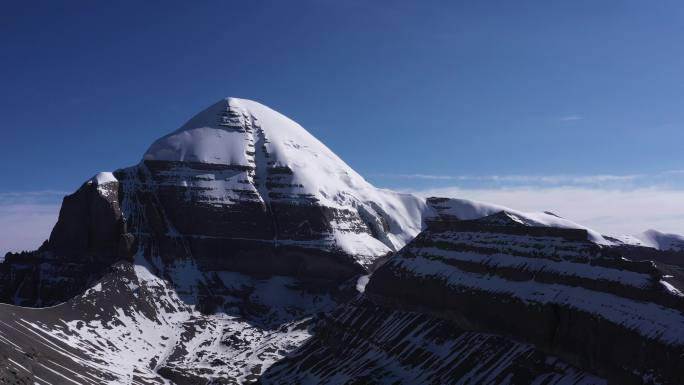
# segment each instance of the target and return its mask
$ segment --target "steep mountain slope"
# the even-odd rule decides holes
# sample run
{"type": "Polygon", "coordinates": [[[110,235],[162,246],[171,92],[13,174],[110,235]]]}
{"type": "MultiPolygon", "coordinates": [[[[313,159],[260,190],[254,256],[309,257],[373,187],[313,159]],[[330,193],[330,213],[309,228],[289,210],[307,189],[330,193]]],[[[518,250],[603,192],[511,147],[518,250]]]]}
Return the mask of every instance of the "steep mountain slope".
{"type": "MultiPolygon", "coordinates": [[[[438,225],[442,223],[450,224],[458,221],[480,219],[494,214],[505,213],[505,215],[499,217],[505,223],[517,223],[521,225],[536,227],[547,227],[582,230],[586,233],[587,239],[597,244],[606,245],[612,245],[612,242],[606,239],[598,232],[549,212],[535,213],[523,212],[499,205],[463,199],[433,197],[426,200],[429,209],[424,213],[424,222],[438,225]]],[[[498,217],[492,217],[491,220],[498,217]]]]}
{"type": "Polygon", "coordinates": [[[3,339],[0,378],[17,378],[27,383],[158,383],[251,382],[266,368],[309,338],[315,319],[349,297],[357,277],[382,258],[401,247],[421,230],[425,201],[413,196],[374,188],[296,123],[268,108],[250,101],[231,98],[219,101],[190,120],[181,129],[155,142],[136,166],[96,175],[64,200],[58,221],[48,241],[35,252],[8,255],[0,267],[0,293],[2,302],[42,309],[19,308],[4,304],[0,333],[3,339]]]}
{"type": "Polygon", "coordinates": [[[663,251],[669,251],[673,252],[684,251],[684,236],[677,234],[665,233],[652,229],[650,229],[635,235],[623,235],[614,238],[615,242],[625,246],[648,247],[663,251]]]}
{"type": "Polygon", "coordinates": [[[178,384],[202,384],[223,379],[221,383],[238,383],[251,382],[268,366],[290,352],[311,336],[312,319],[317,313],[330,311],[335,305],[336,288],[324,292],[310,282],[289,277],[275,276],[258,278],[231,272],[200,273],[191,266],[186,266],[182,276],[177,277],[174,284],[157,276],[153,267],[137,259],[135,264],[120,262],[113,266],[102,280],[82,294],[65,303],[53,307],[34,309],[0,304],[0,349],[0,382],[55,384],[69,383],[84,384],[163,384],[171,382],[178,384]],[[200,275],[217,280],[211,287],[220,288],[227,307],[217,313],[200,313],[184,288],[196,284],[193,280],[200,275]]]}
{"type": "Polygon", "coordinates": [[[366,288],[366,295],[378,303],[397,308],[431,313],[448,320],[467,330],[487,331],[512,336],[520,341],[532,343],[541,350],[622,384],[653,381],[674,384],[684,382],[681,367],[684,350],[684,298],[672,277],[664,274],[651,262],[635,262],[624,259],[610,248],[591,241],[592,237],[586,230],[549,227],[531,224],[508,212],[503,211],[485,217],[471,220],[434,222],[403,250],[374,272],[366,288]]]}
{"type": "Polygon", "coordinates": [[[77,192],[65,198],[58,221],[47,243],[35,253],[8,255],[6,263],[0,266],[0,293],[4,302],[33,306],[52,305],[70,298],[95,282],[110,264],[121,259],[129,260],[139,248],[146,257],[164,265],[189,258],[203,270],[223,270],[257,274],[274,274],[329,279],[341,281],[362,273],[379,259],[400,248],[420,231],[426,204],[421,198],[374,188],[299,125],[271,109],[252,101],[230,98],[220,101],[194,117],[177,131],[155,142],[136,166],[98,175],[84,184],[77,192]]]}
{"type": "Polygon", "coordinates": [[[667,277],[669,282],[681,290],[684,286],[684,244],[682,236],[674,234],[665,234],[652,229],[635,236],[623,236],[615,238],[608,238],[613,244],[609,247],[617,253],[626,258],[637,261],[654,261],[658,270],[667,277]]]}
{"type": "Polygon", "coordinates": [[[661,232],[656,230],[651,229],[635,236],[638,239],[642,241],[644,245],[665,251],[684,251],[684,236],[676,234],[670,234],[661,232]]]}
{"type": "Polygon", "coordinates": [[[130,232],[120,206],[120,186],[111,173],[101,173],[85,183],[74,193],[64,198],[57,223],[53,229],[49,240],[42,245],[39,250],[32,252],[6,255],[4,262],[0,266],[0,302],[9,303],[25,306],[51,306],[69,299],[95,283],[105,272],[111,264],[119,260],[131,260],[138,247],[134,235],[130,232]]]}
{"type": "Polygon", "coordinates": [[[261,104],[247,100],[228,98],[213,105],[193,118],[177,131],[155,142],[144,156],[144,163],[156,185],[163,204],[177,203],[181,209],[171,211],[172,220],[180,232],[190,231],[193,224],[183,220],[186,203],[191,202],[191,217],[198,217],[197,209],[201,207],[206,215],[212,215],[212,209],[221,208],[223,216],[211,224],[219,227],[212,233],[207,233],[208,229],[202,228],[202,235],[219,236],[229,233],[234,237],[256,237],[281,245],[295,245],[303,247],[338,248],[364,266],[369,266],[377,257],[399,249],[421,230],[421,214],[426,204],[413,196],[374,188],[326,147],[295,122],[261,104]],[[225,213],[237,204],[252,208],[249,219],[225,217],[225,213]],[[242,228],[220,228],[239,221],[242,228]]]}
{"type": "Polygon", "coordinates": [[[662,260],[665,251],[627,245],[550,213],[526,213],[479,202],[441,198],[425,199],[375,188],[295,122],[256,102],[228,97],[212,105],[177,130],[152,144],[139,164],[91,178],[63,202],[58,221],[46,243],[32,253],[9,254],[0,267],[0,381],[21,384],[224,384],[260,382],[267,384],[312,383],[457,383],[524,384],[681,383],[684,281],[678,265],[647,262],[646,249],[662,260]]]}
{"type": "Polygon", "coordinates": [[[426,201],[433,210],[426,214],[427,228],[371,275],[362,295],[319,322],[319,331],[298,350],[266,371],[261,380],[266,383],[340,384],[353,382],[399,384],[429,383],[538,384],[679,384],[684,380],[680,368],[684,361],[684,298],[681,293],[682,283],[676,276],[665,274],[662,266],[648,261],[634,262],[621,257],[617,243],[585,228],[551,214],[528,214],[498,206],[457,199],[431,198],[426,201]]]}
{"type": "Polygon", "coordinates": [[[519,384],[550,384],[598,385],[606,384],[606,380],[575,368],[560,359],[537,350],[530,344],[520,343],[500,335],[465,330],[449,320],[426,313],[399,310],[376,304],[366,299],[360,299],[334,311],[330,317],[320,321],[315,335],[302,347],[267,370],[261,379],[264,384],[519,384]]]}

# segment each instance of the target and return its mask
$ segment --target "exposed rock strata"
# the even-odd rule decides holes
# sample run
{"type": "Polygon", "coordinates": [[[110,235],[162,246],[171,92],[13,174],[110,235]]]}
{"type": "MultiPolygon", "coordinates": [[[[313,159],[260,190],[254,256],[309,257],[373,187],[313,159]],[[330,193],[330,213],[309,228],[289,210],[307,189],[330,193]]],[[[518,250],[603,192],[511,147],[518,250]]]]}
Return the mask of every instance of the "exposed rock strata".
{"type": "Polygon", "coordinates": [[[572,364],[598,374],[620,384],[637,384],[651,381],[674,384],[683,382],[681,367],[684,348],[684,297],[668,288],[667,278],[650,262],[635,262],[624,259],[609,248],[601,247],[587,240],[587,234],[572,230],[527,226],[516,221],[504,211],[478,220],[449,222],[443,221],[430,227],[374,273],[366,288],[366,295],[375,302],[400,309],[424,312],[453,322],[463,329],[499,333],[534,345],[544,352],[558,356],[572,364]]]}

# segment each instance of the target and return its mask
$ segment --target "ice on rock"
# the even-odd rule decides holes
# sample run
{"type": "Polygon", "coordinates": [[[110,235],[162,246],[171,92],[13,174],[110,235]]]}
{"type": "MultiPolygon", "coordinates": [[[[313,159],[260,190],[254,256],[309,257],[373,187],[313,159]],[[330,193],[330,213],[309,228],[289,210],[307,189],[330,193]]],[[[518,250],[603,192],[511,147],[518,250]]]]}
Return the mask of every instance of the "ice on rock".
{"type": "Polygon", "coordinates": [[[635,236],[634,237],[641,241],[646,246],[661,250],[684,251],[684,235],[664,233],[656,230],[651,229],[635,236]]]}
{"type": "Polygon", "coordinates": [[[112,182],[118,182],[118,181],[112,172],[101,172],[97,174],[89,180],[97,186],[112,182]]]}
{"type": "Polygon", "coordinates": [[[439,207],[436,212],[428,213],[427,215],[428,219],[433,219],[440,215],[447,215],[462,220],[473,220],[478,219],[501,212],[506,212],[510,218],[517,222],[528,226],[545,227],[551,227],[571,229],[582,229],[587,231],[590,240],[598,244],[607,245],[611,243],[603,237],[600,233],[596,231],[554,214],[547,212],[524,212],[512,209],[507,207],[489,203],[463,199],[445,199],[445,202],[438,202],[439,207]]]}
{"type": "Polygon", "coordinates": [[[254,168],[253,173],[245,171],[240,177],[222,176],[214,178],[203,176],[206,181],[199,181],[207,191],[215,190],[217,195],[210,198],[213,203],[225,201],[223,191],[252,189],[266,205],[274,194],[280,197],[307,197],[326,207],[357,210],[361,215],[369,214],[365,220],[379,223],[388,222],[381,239],[346,229],[334,229],[332,236],[336,245],[348,253],[359,256],[361,264],[367,264],[377,257],[399,249],[422,230],[422,214],[427,210],[425,201],[415,196],[376,188],[369,183],[329,149],[297,123],[283,115],[255,101],[231,97],[221,100],[195,116],[176,131],[154,142],[142,159],[146,161],[193,162],[223,166],[240,170],[254,168]],[[287,186],[266,183],[276,173],[288,174],[287,186]],[[245,180],[250,181],[251,186],[243,184],[245,180]]]}

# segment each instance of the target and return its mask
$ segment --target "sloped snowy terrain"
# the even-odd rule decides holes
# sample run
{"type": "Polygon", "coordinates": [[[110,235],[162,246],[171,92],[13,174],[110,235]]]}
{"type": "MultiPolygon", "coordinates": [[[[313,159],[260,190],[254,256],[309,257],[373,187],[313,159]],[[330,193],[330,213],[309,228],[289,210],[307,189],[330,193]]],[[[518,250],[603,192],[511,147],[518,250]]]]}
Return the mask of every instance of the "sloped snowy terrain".
{"type": "Polygon", "coordinates": [[[635,235],[623,235],[615,237],[615,240],[625,245],[631,246],[648,247],[663,251],[684,251],[684,236],[677,234],[665,233],[652,229],[650,229],[635,235]]]}
{"type": "Polygon", "coordinates": [[[512,335],[517,339],[535,344],[540,349],[566,358],[579,356],[581,365],[619,383],[638,383],[650,379],[664,383],[678,383],[684,379],[680,370],[681,358],[684,351],[684,298],[677,286],[682,287],[678,277],[666,274],[652,262],[634,262],[623,258],[610,247],[594,242],[591,234],[585,229],[549,227],[521,219],[518,214],[502,211],[478,219],[434,222],[413,241],[372,274],[364,293],[375,301],[404,309],[436,313],[466,328],[512,335]]]}
{"type": "MultiPolygon", "coordinates": [[[[156,141],[144,155],[144,162],[157,165],[161,162],[174,166],[160,173],[168,177],[159,183],[161,187],[183,188],[195,203],[202,203],[227,210],[232,206],[244,202],[256,202],[272,212],[286,204],[305,206],[313,205],[331,209],[333,218],[323,235],[313,242],[295,231],[288,234],[282,229],[274,229],[277,242],[325,248],[336,247],[353,256],[366,267],[377,257],[399,249],[421,230],[421,215],[426,203],[413,196],[375,188],[297,123],[265,106],[249,100],[230,98],[217,103],[195,116],[177,131],[156,141]],[[208,170],[207,165],[216,170],[208,170]]],[[[306,222],[295,225],[307,226],[306,222]]]]}
{"type": "Polygon", "coordinates": [[[588,235],[588,239],[598,244],[608,245],[611,243],[596,231],[549,212],[535,213],[523,212],[506,207],[494,204],[463,199],[445,198],[436,198],[428,198],[427,202],[431,210],[425,213],[425,220],[429,222],[449,221],[460,220],[471,220],[478,219],[502,212],[506,212],[509,219],[520,224],[531,226],[586,230],[588,235]]]}
{"type": "Polygon", "coordinates": [[[677,237],[651,232],[640,242],[609,237],[551,213],[527,213],[492,204],[458,199],[416,197],[373,187],[296,122],[256,102],[229,97],[200,112],[179,129],[153,143],[136,166],[96,174],[65,200],[49,240],[35,252],[11,254],[0,266],[0,322],[0,383],[33,384],[97,384],[380,383],[597,384],[680,383],[684,341],[684,278],[677,237]]]}
{"type": "Polygon", "coordinates": [[[276,364],[264,373],[261,381],[265,384],[345,384],[349,383],[380,384],[548,384],[602,385],[606,380],[576,369],[556,357],[542,353],[529,344],[522,344],[495,334],[481,333],[463,330],[451,322],[419,313],[388,309],[363,300],[358,300],[336,310],[330,317],[321,322],[320,330],[303,347],[276,364]]]}
{"type": "Polygon", "coordinates": [[[152,273],[155,269],[143,260],[136,260],[136,264],[119,263],[96,285],[68,302],[53,307],[37,309],[22,308],[5,305],[0,313],[0,340],[4,343],[0,355],[7,357],[5,372],[12,369],[22,383],[59,384],[69,382],[82,384],[127,383],[152,384],[157,383],[202,384],[211,379],[223,379],[228,383],[241,383],[254,381],[261,372],[290,352],[311,336],[312,320],[320,313],[332,310],[336,304],[329,292],[289,277],[252,277],[238,273],[218,272],[199,273],[189,264],[170,269],[169,274],[179,279],[176,283],[163,279],[152,273]],[[214,289],[222,291],[226,305],[219,312],[204,313],[197,310],[196,299],[198,280],[220,280],[224,285],[213,281],[214,289]]]}
{"type": "Polygon", "coordinates": [[[646,246],[655,248],[659,250],[670,251],[684,251],[684,235],[664,233],[656,230],[651,229],[635,236],[638,239],[646,246]]]}

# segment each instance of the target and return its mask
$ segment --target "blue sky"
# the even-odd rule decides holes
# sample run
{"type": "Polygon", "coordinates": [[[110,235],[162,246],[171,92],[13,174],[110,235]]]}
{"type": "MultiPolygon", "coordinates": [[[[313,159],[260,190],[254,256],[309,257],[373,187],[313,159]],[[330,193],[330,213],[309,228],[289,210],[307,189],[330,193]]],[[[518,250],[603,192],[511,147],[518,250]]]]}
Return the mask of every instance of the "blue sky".
{"type": "MultiPolygon", "coordinates": [[[[0,126],[3,146],[0,155],[0,212],[14,223],[32,215],[26,205],[43,209],[52,200],[53,212],[63,192],[72,191],[96,172],[136,164],[151,141],[177,128],[193,114],[223,96],[236,96],[258,100],[295,119],[376,185],[409,191],[453,193],[477,198],[507,192],[558,191],[557,205],[568,201],[568,191],[637,193],[642,190],[681,193],[684,164],[684,49],[684,3],[677,1],[514,1],[309,1],[94,2],[8,1],[0,8],[0,126]]],[[[632,228],[605,224],[605,231],[635,231],[639,226],[656,225],[668,231],[684,230],[684,208],[672,207],[678,213],[664,222],[643,220],[637,212],[632,228]]],[[[534,202],[509,192],[500,203],[523,209],[538,209],[534,202]]],[[[593,217],[572,217],[578,207],[568,206],[566,216],[592,223],[593,217]]],[[[646,214],[661,199],[641,202],[646,214]]],[[[47,230],[54,219],[44,219],[47,230]]]]}

